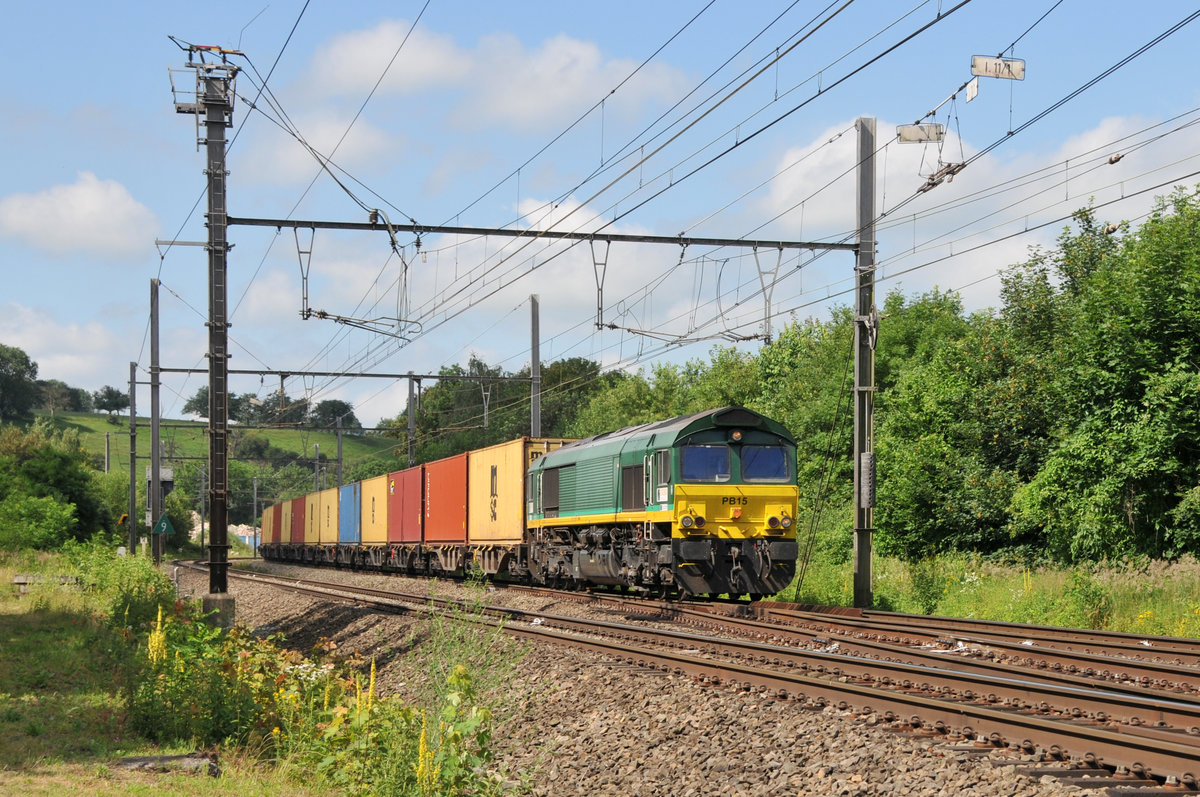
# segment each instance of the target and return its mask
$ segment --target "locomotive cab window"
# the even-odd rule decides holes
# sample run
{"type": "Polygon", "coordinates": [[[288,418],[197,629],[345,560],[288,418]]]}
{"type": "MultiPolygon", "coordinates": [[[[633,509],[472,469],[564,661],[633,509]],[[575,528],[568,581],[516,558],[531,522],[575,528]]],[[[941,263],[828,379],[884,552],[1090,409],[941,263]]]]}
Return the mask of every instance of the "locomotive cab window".
{"type": "Polygon", "coordinates": [[[791,481],[792,476],[787,449],[783,446],[763,445],[745,445],[741,450],[742,478],[747,482],[785,483],[791,481]]]}
{"type": "Polygon", "coordinates": [[[669,485],[671,478],[671,468],[670,451],[666,449],[654,452],[654,469],[656,486],[661,488],[669,485]]]}
{"type": "Polygon", "coordinates": [[[686,445],[681,448],[681,477],[683,482],[728,482],[731,477],[731,459],[728,445],[686,445]]]}

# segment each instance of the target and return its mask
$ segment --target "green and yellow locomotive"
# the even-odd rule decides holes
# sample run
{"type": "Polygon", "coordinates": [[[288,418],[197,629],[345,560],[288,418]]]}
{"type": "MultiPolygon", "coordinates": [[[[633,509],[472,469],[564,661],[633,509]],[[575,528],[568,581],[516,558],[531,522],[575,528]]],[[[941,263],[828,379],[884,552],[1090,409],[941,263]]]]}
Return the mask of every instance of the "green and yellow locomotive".
{"type": "Polygon", "coordinates": [[[533,461],[526,480],[527,506],[525,541],[529,576],[537,583],[571,586],[603,584],[665,594],[761,596],[778,592],[793,579],[797,554],[795,520],[797,515],[796,450],[794,438],[780,424],[745,408],[729,407],[628,428],[567,444],[533,461]]]}

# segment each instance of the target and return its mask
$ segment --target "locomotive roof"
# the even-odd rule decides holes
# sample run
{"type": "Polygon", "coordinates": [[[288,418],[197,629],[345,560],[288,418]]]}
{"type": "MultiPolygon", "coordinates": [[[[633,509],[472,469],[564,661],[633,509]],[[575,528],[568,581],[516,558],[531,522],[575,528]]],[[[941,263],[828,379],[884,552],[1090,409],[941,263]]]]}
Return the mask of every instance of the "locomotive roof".
{"type": "Polygon", "coordinates": [[[632,426],[582,439],[565,445],[556,452],[566,452],[587,446],[614,444],[618,446],[625,441],[633,438],[654,435],[657,443],[669,444],[678,438],[699,430],[720,427],[746,427],[774,433],[793,443],[794,439],[782,425],[754,411],[742,407],[729,406],[721,408],[708,410],[684,416],[632,426]]]}

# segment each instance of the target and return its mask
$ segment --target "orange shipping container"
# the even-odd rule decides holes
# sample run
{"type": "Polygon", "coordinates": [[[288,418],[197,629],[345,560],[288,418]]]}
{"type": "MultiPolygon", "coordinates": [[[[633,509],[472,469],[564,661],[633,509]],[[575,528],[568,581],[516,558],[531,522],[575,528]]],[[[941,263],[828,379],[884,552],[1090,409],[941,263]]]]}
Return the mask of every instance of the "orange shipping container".
{"type": "Polygon", "coordinates": [[[417,466],[412,468],[388,474],[388,543],[420,543],[422,539],[423,504],[422,498],[423,484],[423,466],[417,466]]]}
{"type": "Polygon", "coordinates": [[[318,542],[322,545],[336,545],[338,541],[338,526],[339,492],[338,488],[329,488],[318,493],[319,501],[318,542]]]}
{"type": "Polygon", "coordinates": [[[425,464],[425,511],[424,542],[429,543],[464,543],[466,539],[467,517],[467,462],[468,454],[459,455],[425,464]]]}
{"type": "Polygon", "coordinates": [[[566,440],[558,438],[522,438],[469,453],[469,507],[468,541],[474,544],[515,543],[522,541],[525,515],[525,476],[530,463],[546,453],[561,447],[566,440]]]}
{"type": "Polygon", "coordinates": [[[362,502],[361,539],[363,544],[385,544],[388,539],[388,518],[387,503],[388,479],[386,474],[362,481],[362,502]]]}
{"type": "Polygon", "coordinates": [[[291,515],[290,536],[290,542],[300,544],[304,543],[306,497],[302,496],[292,499],[291,504],[292,510],[291,515]]]}

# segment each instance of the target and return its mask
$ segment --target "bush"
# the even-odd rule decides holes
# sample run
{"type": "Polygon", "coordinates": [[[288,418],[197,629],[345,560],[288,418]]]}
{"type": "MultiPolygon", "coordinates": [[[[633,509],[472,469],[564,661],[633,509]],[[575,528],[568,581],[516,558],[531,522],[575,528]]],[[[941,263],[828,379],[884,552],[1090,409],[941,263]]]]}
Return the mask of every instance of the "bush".
{"type": "Polygon", "coordinates": [[[359,675],[341,675],[329,664],[316,667],[296,666],[278,694],[278,724],[271,733],[278,759],[290,770],[329,786],[368,793],[433,795],[454,794],[499,794],[499,784],[486,776],[485,767],[490,760],[491,711],[475,704],[474,683],[466,667],[459,665],[447,680],[443,700],[434,711],[402,705],[398,700],[374,697],[374,664],[368,684],[363,684],[359,675]]]}
{"type": "Polygon", "coordinates": [[[276,682],[287,665],[287,655],[268,641],[258,640],[243,629],[224,630],[206,625],[197,608],[174,602],[165,619],[160,605],[154,628],[148,636],[146,664],[133,673],[127,697],[131,726],[149,739],[162,742],[188,742],[207,746],[225,742],[244,743],[261,738],[274,711],[276,682]]]}
{"type": "Polygon", "coordinates": [[[0,549],[13,550],[24,548],[43,550],[55,549],[71,538],[77,525],[74,505],[61,503],[52,498],[37,498],[19,494],[11,494],[0,502],[0,549]]]}
{"type": "Polygon", "coordinates": [[[146,628],[155,618],[159,606],[172,604],[175,599],[174,589],[169,579],[155,567],[149,559],[135,555],[117,556],[114,548],[97,542],[73,543],[64,546],[64,550],[85,588],[98,594],[99,602],[107,608],[107,616],[117,628],[136,630],[146,628]]]}
{"type": "Polygon", "coordinates": [[[359,658],[339,662],[328,655],[336,646],[318,645],[316,661],[277,647],[275,638],[257,639],[243,629],[226,631],[208,626],[195,608],[176,603],[164,613],[160,608],[138,665],[130,670],[128,704],[131,727],[150,739],[164,743],[239,744],[276,760],[289,775],[312,785],[376,794],[498,794],[500,784],[486,775],[492,720],[491,711],[477,704],[474,680],[465,666],[456,665],[442,688],[440,702],[431,710],[402,705],[398,699],[376,697],[374,661],[366,678],[359,658]]]}

